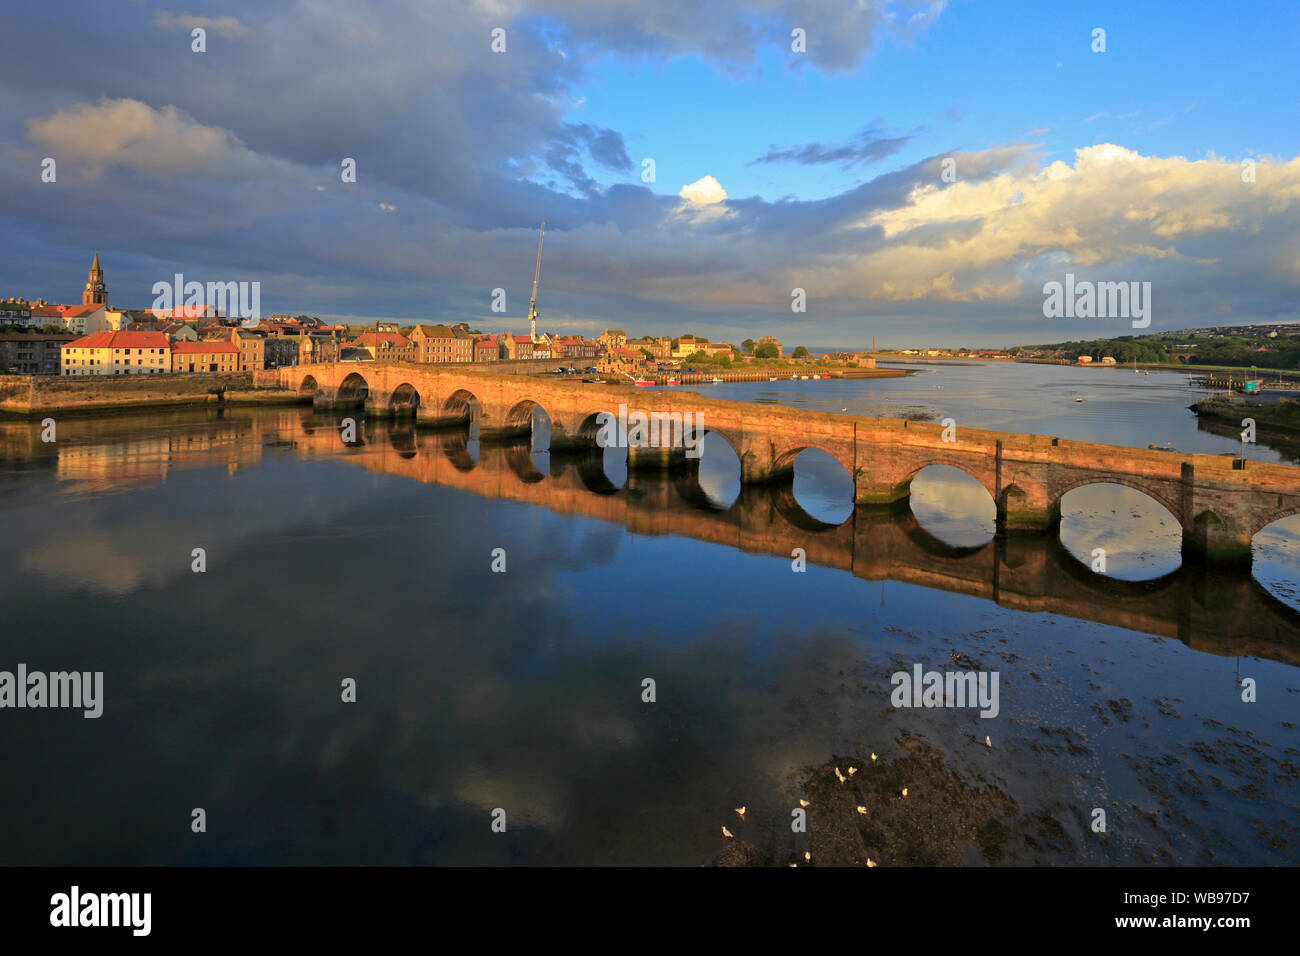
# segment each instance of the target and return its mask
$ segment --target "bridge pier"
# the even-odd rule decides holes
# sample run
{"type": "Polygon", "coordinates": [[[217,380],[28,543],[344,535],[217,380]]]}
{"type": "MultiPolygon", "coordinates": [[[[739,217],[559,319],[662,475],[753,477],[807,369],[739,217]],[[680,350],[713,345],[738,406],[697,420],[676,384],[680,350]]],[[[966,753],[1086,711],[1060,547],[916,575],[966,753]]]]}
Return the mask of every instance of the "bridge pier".
{"type": "Polygon", "coordinates": [[[998,535],[1015,534],[1049,534],[1058,530],[1061,519],[1060,500],[1050,501],[1042,493],[1028,493],[1013,485],[1004,489],[996,500],[996,527],[998,535]]]}
{"type": "Polygon", "coordinates": [[[645,471],[670,470],[688,467],[695,461],[686,457],[686,448],[678,446],[628,446],[627,451],[627,465],[630,472],[636,470],[645,471]]]}
{"type": "Polygon", "coordinates": [[[1208,564],[1249,567],[1252,562],[1251,534],[1248,529],[1229,519],[1223,519],[1212,512],[1206,511],[1183,527],[1182,552],[1185,560],[1208,564]]]}

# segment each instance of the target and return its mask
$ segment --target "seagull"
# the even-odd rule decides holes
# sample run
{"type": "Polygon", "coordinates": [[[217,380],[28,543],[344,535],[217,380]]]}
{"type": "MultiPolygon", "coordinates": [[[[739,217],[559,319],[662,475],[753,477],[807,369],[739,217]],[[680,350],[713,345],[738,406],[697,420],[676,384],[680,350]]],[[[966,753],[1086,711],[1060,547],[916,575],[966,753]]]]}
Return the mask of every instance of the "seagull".
{"type": "Polygon", "coordinates": [[[735,812],[739,815],[743,822],[746,807],[743,806],[739,808],[735,808],[735,812]]]}
{"type": "Polygon", "coordinates": [[[986,735],[986,741],[985,739],[986,748],[992,749],[991,748],[991,741],[990,737],[986,735]]]}
{"type": "Polygon", "coordinates": [[[867,867],[875,867],[878,865],[869,858],[868,858],[866,863],[867,867]]]}
{"type": "Polygon", "coordinates": [[[806,851],[805,854],[805,860],[806,862],[810,862],[811,858],[811,856],[810,852],[806,851]]]}
{"type": "Polygon", "coordinates": [[[835,769],[835,773],[840,782],[842,783],[846,782],[846,778],[841,772],[837,766],[835,769]]]}
{"type": "Polygon", "coordinates": [[[721,827],[724,838],[732,838],[733,836],[729,830],[724,826],[721,827]]]}
{"type": "Polygon", "coordinates": [[[810,804],[808,800],[800,798],[799,802],[801,806],[807,808],[810,804]]]}
{"type": "Polygon", "coordinates": [[[850,776],[856,773],[858,768],[851,766],[847,769],[850,776]]]}
{"type": "Polygon", "coordinates": [[[902,797],[907,797],[908,793],[908,788],[903,788],[901,793],[902,797]]]}
{"type": "Polygon", "coordinates": [[[847,412],[847,408],[846,407],[841,409],[841,412],[847,412]]]}
{"type": "Polygon", "coordinates": [[[873,751],[870,756],[871,759],[874,763],[877,759],[877,756],[873,751]]]}
{"type": "Polygon", "coordinates": [[[859,814],[863,815],[867,815],[867,808],[863,806],[859,805],[856,809],[859,814]]]}

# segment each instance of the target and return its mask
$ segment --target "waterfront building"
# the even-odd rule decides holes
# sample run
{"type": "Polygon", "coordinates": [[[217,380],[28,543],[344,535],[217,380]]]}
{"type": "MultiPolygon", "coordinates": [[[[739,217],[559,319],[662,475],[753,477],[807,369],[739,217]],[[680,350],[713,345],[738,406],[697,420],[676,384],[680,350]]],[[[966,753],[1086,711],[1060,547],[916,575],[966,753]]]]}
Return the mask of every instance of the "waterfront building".
{"type": "Polygon", "coordinates": [[[198,342],[179,342],[172,347],[172,371],[180,373],[215,372],[238,372],[241,357],[239,347],[232,342],[224,340],[206,340],[198,342]]]}
{"type": "Polygon", "coordinates": [[[69,341],[61,347],[61,371],[64,376],[101,376],[131,374],[160,374],[172,371],[171,344],[162,332],[101,331],[69,341]]]}
{"type": "Polygon", "coordinates": [[[312,333],[295,336],[298,341],[298,349],[297,364],[301,365],[326,363],[340,360],[341,353],[340,341],[331,334],[312,333]]]}
{"type": "Polygon", "coordinates": [[[473,336],[460,330],[455,330],[445,325],[417,325],[410,337],[413,347],[413,361],[437,364],[459,362],[470,362],[474,360],[475,349],[473,336]]]}
{"type": "Polygon", "coordinates": [[[500,346],[495,336],[478,336],[474,343],[474,358],[475,362],[496,361],[500,359],[500,346]]]}
{"type": "Polygon", "coordinates": [[[0,370],[18,374],[41,375],[61,375],[61,347],[76,338],[72,335],[31,332],[0,334],[0,370]]]}
{"type": "Polygon", "coordinates": [[[360,335],[347,345],[352,348],[365,350],[374,361],[402,361],[413,362],[417,360],[417,346],[398,332],[368,332],[360,335]]]}
{"type": "Polygon", "coordinates": [[[783,358],[784,354],[782,345],[776,337],[772,336],[762,336],[756,344],[755,349],[756,351],[758,346],[769,345],[774,346],[776,350],[776,358],[783,358]]]}

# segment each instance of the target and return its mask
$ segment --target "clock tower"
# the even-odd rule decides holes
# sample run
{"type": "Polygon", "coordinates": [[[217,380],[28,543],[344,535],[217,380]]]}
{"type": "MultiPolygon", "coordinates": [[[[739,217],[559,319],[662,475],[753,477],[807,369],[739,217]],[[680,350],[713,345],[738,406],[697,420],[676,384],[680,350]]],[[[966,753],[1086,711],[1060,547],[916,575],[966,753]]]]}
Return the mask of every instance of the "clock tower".
{"type": "Polygon", "coordinates": [[[96,252],[88,274],[88,279],[83,291],[82,305],[103,305],[107,303],[107,295],[103,275],[103,271],[100,266],[97,252],[96,252]]]}

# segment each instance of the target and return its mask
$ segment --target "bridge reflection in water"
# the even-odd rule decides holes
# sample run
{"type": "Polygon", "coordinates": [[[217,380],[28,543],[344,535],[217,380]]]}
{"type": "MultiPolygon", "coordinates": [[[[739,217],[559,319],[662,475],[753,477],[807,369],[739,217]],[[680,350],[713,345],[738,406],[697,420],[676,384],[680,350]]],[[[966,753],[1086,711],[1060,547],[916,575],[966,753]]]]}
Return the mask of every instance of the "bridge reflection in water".
{"type": "Polygon", "coordinates": [[[600,452],[552,454],[549,475],[539,470],[530,444],[485,444],[477,451],[467,431],[433,431],[362,418],[354,441],[345,445],[335,419],[303,412],[294,435],[282,435],[304,456],[343,461],[366,469],[619,524],[638,535],[677,535],[734,547],[743,552],[791,558],[793,550],[802,547],[810,564],[838,569],[870,581],[895,581],[977,597],[1014,610],[1062,615],[1180,640],[1193,649],[1220,655],[1250,656],[1291,664],[1300,663],[1300,614],[1267,592],[1248,572],[1189,564],[1154,580],[1127,581],[1092,572],[1053,536],[1000,536],[978,547],[953,547],[923,529],[906,502],[892,506],[856,506],[847,521],[835,526],[811,517],[795,500],[792,484],[744,485],[730,507],[718,507],[700,485],[697,470],[631,471],[622,488],[609,481],[600,452]]]}

